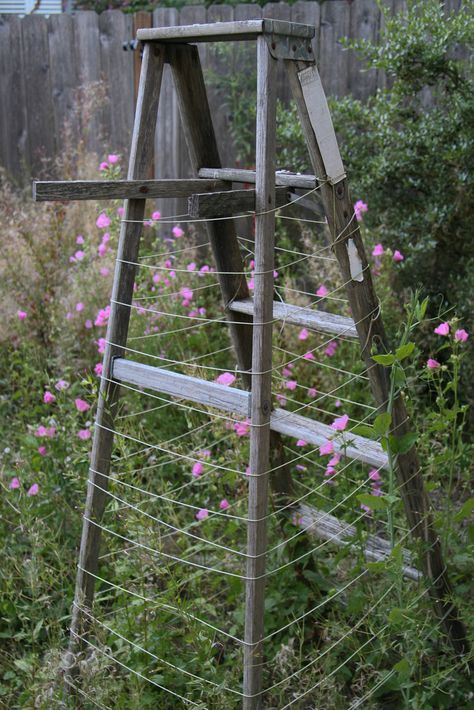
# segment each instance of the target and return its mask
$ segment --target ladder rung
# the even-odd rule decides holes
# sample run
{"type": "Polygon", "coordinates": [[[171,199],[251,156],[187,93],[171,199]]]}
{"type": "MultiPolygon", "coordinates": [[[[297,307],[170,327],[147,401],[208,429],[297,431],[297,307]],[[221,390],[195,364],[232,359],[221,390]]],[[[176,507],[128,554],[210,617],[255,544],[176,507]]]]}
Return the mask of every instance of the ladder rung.
{"type": "MultiPolygon", "coordinates": [[[[357,535],[356,527],[340,520],[337,517],[306,504],[300,504],[297,508],[298,523],[301,527],[306,529],[309,535],[330,541],[340,548],[349,545],[360,545],[359,541],[352,542],[357,535]]],[[[364,556],[369,561],[373,562],[384,561],[391,555],[392,549],[389,541],[375,535],[369,535],[363,543],[364,556]]],[[[412,557],[408,550],[402,549],[403,562],[402,571],[404,576],[415,581],[422,578],[422,573],[412,566],[412,557]]]]}
{"type": "MultiPolygon", "coordinates": [[[[256,172],[252,170],[225,168],[200,168],[198,177],[212,179],[219,179],[227,181],[254,184],[256,181],[256,172]]],[[[275,184],[281,186],[291,187],[303,189],[313,189],[318,185],[314,175],[303,175],[292,173],[285,171],[276,171],[275,176],[275,184]]]]}
{"type": "MultiPolygon", "coordinates": [[[[112,367],[112,378],[118,380],[163,393],[224,411],[248,417],[250,393],[246,391],[148,365],[120,358],[115,358],[112,367]]],[[[350,458],[378,467],[387,468],[389,459],[379,443],[353,434],[344,432],[337,434],[330,426],[288,411],[283,409],[275,409],[271,415],[270,425],[272,430],[296,439],[301,439],[314,446],[319,446],[331,439],[333,440],[334,451],[350,458]]]]}
{"type": "Polygon", "coordinates": [[[176,43],[237,40],[248,40],[255,39],[261,34],[273,34],[312,39],[315,34],[314,26],[264,18],[265,19],[228,22],[221,22],[153,28],[138,29],[137,39],[141,41],[155,41],[176,43]]]}
{"type": "MultiPolygon", "coordinates": [[[[199,194],[193,194],[188,201],[188,209],[189,215],[193,218],[212,218],[242,213],[248,211],[255,211],[256,207],[255,202],[256,193],[254,189],[246,189],[242,190],[229,190],[221,192],[207,192],[199,194]]],[[[287,188],[283,187],[277,187],[275,193],[275,207],[280,207],[291,201],[287,188]]]]}
{"type": "MultiPolygon", "coordinates": [[[[301,326],[314,331],[336,335],[340,337],[357,338],[357,331],[353,320],[348,317],[328,313],[324,311],[296,306],[276,301],[273,301],[273,318],[291,324],[301,326]]],[[[252,298],[234,301],[227,307],[232,311],[253,315],[254,311],[254,303],[252,298]]]]}

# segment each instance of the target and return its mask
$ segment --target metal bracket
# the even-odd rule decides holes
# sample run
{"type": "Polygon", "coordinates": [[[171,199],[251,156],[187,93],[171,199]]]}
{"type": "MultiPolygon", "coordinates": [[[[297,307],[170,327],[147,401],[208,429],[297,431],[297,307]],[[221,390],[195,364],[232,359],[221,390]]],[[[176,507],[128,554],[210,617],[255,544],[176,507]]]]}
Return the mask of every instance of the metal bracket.
{"type": "Polygon", "coordinates": [[[315,60],[310,38],[301,37],[272,33],[265,33],[264,35],[272,57],[276,59],[288,59],[314,62],[315,60]]]}

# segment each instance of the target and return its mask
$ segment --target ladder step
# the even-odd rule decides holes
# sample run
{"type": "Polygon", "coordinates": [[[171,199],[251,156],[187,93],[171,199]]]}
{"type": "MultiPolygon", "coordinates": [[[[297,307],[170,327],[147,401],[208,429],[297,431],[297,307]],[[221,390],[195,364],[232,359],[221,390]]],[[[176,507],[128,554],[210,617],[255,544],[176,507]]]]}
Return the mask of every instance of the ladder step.
{"type": "MultiPolygon", "coordinates": [[[[296,509],[298,524],[303,528],[310,528],[306,531],[311,536],[330,541],[339,547],[344,547],[349,544],[359,545],[359,542],[350,543],[357,535],[356,527],[340,520],[337,517],[306,504],[299,504],[296,509]]],[[[364,554],[366,559],[371,562],[385,561],[391,554],[391,545],[387,540],[375,535],[369,535],[363,543],[364,554]]],[[[412,566],[412,556],[408,550],[403,549],[402,553],[404,563],[402,567],[403,575],[407,578],[417,581],[423,577],[422,573],[412,566]]]]}
{"type": "Polygon", "coordinates": [[[272,34],[311,39],[315,36],[315,26],[265,18],[258,20],[250,20],[230,22],[221,22],[153,28],[138,29],[137,36],[138,41],[154,41],[180,43],[215,41],[239,41],[256,39],[260,34],[272,34]]]}
{"type": "MultiPolygon", "coordinates": [[[[188,201],[188,211],[190,216],[194,218],[213,218],[233,214],[237,214],[248,211],[256,211],[255,201],[256,193],[254,189],[245,189],[243,190],[229,190],[221,192],[208,192],[200,194],[193,194],[188,201]]],[[[291,198],[286,187],[277,187],[275,193],[275,207],[280,207],[290,202],[291,198]]]]}
{"type": "MultiPolygon", "coordinates": [[[[273,301],[273,318],[287,323],[304,327],[310,330],[336,335],[339,337],[354,338],[358,337],[357,331],[353,320],[348,317],[336,315],[319,310],[301,307],[288,304],[277,301],[273,301]]],[[[254,303],[252,298],[234,301],[227,307],[231,311],[252,315],[254,312],[254,303]]]]}
{"type": "MultiPolygon", "coordinates": [[[[200,168],[198,177],[203,178],[253,184],[256,182],[256,172],[252,170],[225,168],[200,168]]],[[[275,185],[282,186],[305,189],[312,189],[316,187],[318,183],[314,175],[304,175],[293,173],[286,171],[276,171],[275,176],[275,185]]]]}
{"type": "MultiPolygon", "coordinates": [[[[246,391],[148,365],[120,358],[115,358],[112,365],[112,378],[117,380],[153,390],[223,411],[245,416],[249,415],[250,393],[246,391]]],[[[342,432],[337,435],[330,426],[277,407],[272,413],[270,421],[271,429],[295,439],[301,439],[314,446],[320,446],[332,438],[334,451],[347,457],[376,467],[388,468],[388,457],[379,443],[351,433],[342,432]]]]}

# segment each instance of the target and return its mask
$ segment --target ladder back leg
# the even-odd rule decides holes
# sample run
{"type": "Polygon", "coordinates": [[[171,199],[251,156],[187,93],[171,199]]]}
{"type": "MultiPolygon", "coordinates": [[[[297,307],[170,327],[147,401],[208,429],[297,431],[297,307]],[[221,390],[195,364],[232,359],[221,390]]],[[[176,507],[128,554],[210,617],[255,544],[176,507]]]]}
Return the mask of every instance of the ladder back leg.
{"type": "Polygon", "coordinates": [[[250,458],[250,471],[248,513],[246,605],[245,610],[244,691],[244,710],[255,710],[261,707],[262,673],[264,624],[265,556],[267,543],[266,522],[270,460],[270,417],[271,413],[273,288],[275,214],[273,210],[275,203],[275,159],[276,77],[277,61],[271,57],[265,38],[260,37],[257,41],[257,102],[256,141],[256,207],[254,315],[255,319],[253,341],[250,458]]]}
{"type": "MultiPolygon", "coordinates": [[[[66,664],[72,677],[77,673],[77,655],[83,647],[82,639],[88,634],[88,615],[81,610],[92,608],[100,545],[100,524],[107,499],[108,476],[113,444],[114,415],[119,397],[119,384],[109,381],[113,357],[123,356],[123,347],[126,343],[130,314],[129,305],[132,299],[136,267],[127,262],[136,262],[145,211],[145,199],[132,199],[125,202],[124,220],[136,220],[136,223],[124,221],[121,227],[113,285],[111,305],[103,364],[103,376],[100,389],[90,467],[90,475],[84,516],[71,626],[71,636],[66,664]]],[[[128,180],[145,179],[152,156],[153,139],[156,121],[163,66],[163,52],[159,46],[146,45],[144,49],[128,173],[128,180]]]]}
{"type": "MultiPolygon", "coordinates": [[[[388,343],[360,231],[353,215],[347,180],[343,179],[333,186],[327,182],[321,185],[321,194],[328,221],[334,240],[334,251],[339,263],[343,278],[346,283],[349,302],[360,340],[363,358],[367,368],[371,387],[377,406],[382,410],[386,410],[389,397],[389,379],[387,369],[374,363],[371,357],[373,350],[383,353],[389,350],[388,343]],[[352,280],[348,248],[350,238],[361,260],[363,280],[352,280]]],[[[440,541],[435,530],[415,445],[410,451],[398,457],[396,473],[407,519],[413,535],[424,543],[422,566],[429,583],[429,592],[441,623],[455,651],[462,654],[468,651],[465,629],[451,600],[451,590],[442,556],[440,541]]],[[[305,62],[285,61],[292,93],[296,103],[311,161],[316,175],[324,178],[326,174],[325,168],[298,73],[311,66],[305,62]]],[[[392,432],[401,437],[411,429],[403,399],[400,395],[393,403],[392,414],[392,432]]]]}

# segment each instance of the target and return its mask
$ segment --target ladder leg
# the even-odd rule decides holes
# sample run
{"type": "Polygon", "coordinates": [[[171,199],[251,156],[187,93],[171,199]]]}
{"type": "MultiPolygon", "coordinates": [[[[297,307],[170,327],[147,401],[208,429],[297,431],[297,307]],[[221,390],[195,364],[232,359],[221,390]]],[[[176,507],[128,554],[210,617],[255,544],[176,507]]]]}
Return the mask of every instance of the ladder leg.
{"type": "MultiPolygon", "coordinates": [[[[83,610],[92,609],[100,544],[100,525],[107,498],[108,476],[113,443],[114,414],[118,403],[119,385],[108,380],[110,376],[112,359],[123,354],[123,347],[126,343],[130,314],[129,305],[132,301],[135,267],[127,262],[136,262],[145,209],[145,199],[134,199],[125,202],[124,220],[138,220],[137,224],[124,221],[121,228],[113,286],[103,365],[103,378],[101,382],[91,458],[89,483],[85,509],[70,633],[69,651],[65,660],[66,670],[66,683],[78,674],[78,655],[84,647],[83,639],[88,635],[88,617],[83,610]]],[[[163,52],[160,47],[147,44],[144,49],[128,174],[128,179],[145,179],[153,152],[153,144],[163,65],[163,52]]]]}
{"type": "MultiPolygon", "coordinates": [[[[353,317],[357,327],[363,355],[375,400],[380,409],[385,410],[389,396],[389,380],[386,368],[375,364],[370,356],[373,351],[387,352],[389,348],[372,279],[359,228],[353,218],[353,211],[346,179],[333,186],[328,183],[321,185],[321,193],[327,217],[333,236],[338,237],[334,244],[334,250],[340,266],[344,281],[348,283],[347,293],[353,317]],[[353,240],[362,263],[363,273],[362,281],[351,280],[351,274],[347,243],[349,238],[353,240]]],[[[455,651],[460,654],[468,652],[465,629],[451,600],[452,594],[442,555],[440,542],[434,526],[416,448],[412,447],[410,451],[398,457],[397,476],[406,516],[414,536],[424,543],[423,556],[423,569],[430,586],[429,592],[442,625],[455,651]]],[[[310,66],[303,62],[287,61],[286,65],[293,96],[296,102],[306,142],[315,174],[319,176],[325,176],[325,169],[298,72],[310,66]]],[[[403,399],[400,395],[393,404],[392,417],[392,430],[398,436],[402,436],[411,429],[403,399]]]]}
{"type": "Polygon", "coordinates": [[[273,209],[275,204],[275,132],[276,110],[276,60],[271,57],[264,36],[257,39],[257,111],[256,162],[256,209],[254,323],[253,340],[251,419],[249,500],[248,509],[247,575],[245,623],[244,674],[244,710],[255,710],[262,707],[262,674],[264,623],[265,556],[267,544],[266,522],[270,460],[270,436],[272,341],[274,249],[275,212],[266,212],[273,209]]]}

